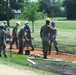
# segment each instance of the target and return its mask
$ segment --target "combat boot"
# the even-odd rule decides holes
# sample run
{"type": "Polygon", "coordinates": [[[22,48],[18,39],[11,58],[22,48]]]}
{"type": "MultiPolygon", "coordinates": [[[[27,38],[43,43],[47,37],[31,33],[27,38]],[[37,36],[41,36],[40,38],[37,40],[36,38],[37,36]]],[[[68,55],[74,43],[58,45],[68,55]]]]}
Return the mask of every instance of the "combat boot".
{"type": "Polygon", "coordinates": [[[47,59],[47,55],[45,53],[43,58],[46,59],[47,59]]]}
{"type": "Polygon", "coordinates": [[[5,58],[7,58],[7,55],[4,55],[5,58]]]}

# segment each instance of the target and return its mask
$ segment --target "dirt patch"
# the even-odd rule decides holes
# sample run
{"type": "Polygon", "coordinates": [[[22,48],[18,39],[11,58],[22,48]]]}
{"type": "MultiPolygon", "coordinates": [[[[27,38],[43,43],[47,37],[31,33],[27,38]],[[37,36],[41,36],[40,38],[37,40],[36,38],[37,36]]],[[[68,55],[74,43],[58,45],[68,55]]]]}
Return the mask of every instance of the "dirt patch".
{"type": "Polygon", "coordinates": [[[34,65],[30,66],[36,69],[40,69],[45,71],[57,73],[61,75],[76,75],[76,65],[71,63],[66,62],[54,61],[47,60],[47,61],[40,62],[39,64],[34,65]]]}
{"type": "MultiPolygon", "coordinates": [[[[48,57],[57,58],[64,60],[64,61],[73,62],[75,63],[76,61],[76,55],[65,53],[61,53],[57,55],[56,56],[56,51],[52,51],[51,54],[48,55],[48,57]]],[[[39,54],[43,56],[43,53],[41,49],[37,48],[36,47],[34,51],[30,51],[30,54],[39,54]]],[[[18,52],[18,48],[17,50],[15,45],[13,45],[13,47],[12,51],[16,53],[18,52]]],[[[9,50],[9,45],[7,45],[7,50],[9,50]]],[[[26,49],[27,50],[26,46],[24,49],[24,54],[26,49]]],[[[30,47],[29,50],[31,49],[30,47]]]]}
{"type": "MultiPolygon", "coordinates": [[[[39,69],[40,71],[40,69],[45,71],[57,73],[63,75],[76,75],[76,65],[69,62],[71,62],[76,63],[76,55],[72,54],[65,53],[61,53],[57,55],[56,56],[56,51],[52,51],[51,54],[48,55],[48,58],[54,58],[61,59],[65,61],[68,61],[66,62],[60,61],[56,61],[46,60],[48,61],[43,60],[43,61],[35,65],[33,64],[34,65],[30,65],[28,66],[32,67],[36,69],[39,69]]],[[[41,54],[39,55],[43,56],[43,53],[41,49],[37,48],[36,47],[34,51],[30,51],[30,54],[34,55],[35,54],[41,54]]],[[[17,50],[15,45],[14,45],[12,50],[14,53],[18,53],[18,48],[17,50]]],[[[9,45],[7,45],[7,50],[9,50],[9,45]]],[[[24,54],[26,49],[27,50],[26,46],[24,49],[24,54]]],[[[30,47],[29,50],[31,49],[30,47]]]]}

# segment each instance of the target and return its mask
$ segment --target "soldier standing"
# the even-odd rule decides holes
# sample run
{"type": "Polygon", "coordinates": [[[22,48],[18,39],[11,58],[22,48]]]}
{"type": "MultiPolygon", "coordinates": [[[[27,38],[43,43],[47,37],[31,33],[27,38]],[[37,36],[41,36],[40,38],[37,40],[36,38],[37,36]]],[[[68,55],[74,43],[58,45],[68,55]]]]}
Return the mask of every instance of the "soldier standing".
{"type": "Polygon", "coordinates": [[[50,18],[46,18],[46,24],[43,26],[42,26],[40,31],[40,35],[42,39],[43,52],[45,60],[47,58],[47,54],[49,47],[49,41],[50,29],[51,29],[50,24],[50,18]]]}
{"type": "Polygon", "coordinates": [[[9,32],[7,32],[4,30],[5,26],[3,23],[0,27],[0,57],[2,57],[2,50],[5,57],[7,57],[6,50],[6,43],[5,38],[8,33],[9,32]]]}
{"type": "Polygon", "coordinates": [[[4,19],[3,23],[5,26],[5,31],[8,31],[8,27],[6,19],[5,21],[4,19]]]}
{"type": "Polygon", "coordinates": [[[55,27],[55,22],[51,22],[51,25],[53,29],[50,30],[50,42],[49,49],[49,53],[47,54],[50,54],[51,50],[51,45],[53,41],[54,45],[54,46],[56,50],[56,54],[58,54],[59,51],[56,39],[57,33],[57,29],[55,27]]]}
{"type": "Polygon", "coordinates": [[[20,21],[17,21],[16,25],[13,29],[12,36],[12,41],[10,45],[10,49],[12,49],[12,45],[16,42],[16,46],[18,50],[18,26],[20,25],[20,21]]]}
{"type": "Polygon", "coordinates": [[[27,32],[29,28],[30,27],[26,24],[19,32],[19,36],[18,34],[19,40],[19,50],[18,54],[23,54],[23,50],[24,46],[23,40],[25,36],[25,32],[27,32]]]}
{"type": "Polygon", "coordinates": [[[5,19],[3,22],[4,27],[5,26],[4,30],[8,32],[9,32],[9,34],[5,37],[6,41],[7,44],[7,38],[9,38],[10,40],[10,29],[7,24],[7,21],[5,19]]]}

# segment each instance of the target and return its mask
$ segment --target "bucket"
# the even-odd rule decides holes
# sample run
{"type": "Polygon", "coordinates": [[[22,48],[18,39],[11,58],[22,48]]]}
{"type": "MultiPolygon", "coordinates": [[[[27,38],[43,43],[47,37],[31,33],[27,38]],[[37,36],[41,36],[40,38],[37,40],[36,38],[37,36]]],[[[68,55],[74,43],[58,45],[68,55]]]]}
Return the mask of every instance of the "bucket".
{"type": "Polygon", "coordinates": [[[25,55],[30,55],[30,50],[26,50],[25,53],[25,55]]]}

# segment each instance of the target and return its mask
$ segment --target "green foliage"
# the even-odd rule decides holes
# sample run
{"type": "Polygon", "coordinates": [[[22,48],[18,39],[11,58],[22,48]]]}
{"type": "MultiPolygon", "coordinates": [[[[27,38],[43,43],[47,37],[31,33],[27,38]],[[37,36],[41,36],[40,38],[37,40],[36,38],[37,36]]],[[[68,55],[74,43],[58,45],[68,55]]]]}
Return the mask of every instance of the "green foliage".
{"type": "Polygon", "coordinates": [[[38,13],[39,6],[39,2],[30,2],[26,1],[28,2],[24,3],[24,6],[22,10],[22,18],[26,19],[30,21],[32,21],[32,30],[34,33],[34,21],[38,19],[40,15],[39,14],[41,13],[38,13]]]}
{"type": "Polygon", "coordinates": [[[10,0],[10,7],[13,9],[17,9],[15,10],[21,9],[23,5],[21,4],[25,1],[23,0],[18,0],[18,3],[17,0],[10,0]]]}
{"type": "Polygon", "coordinates": [[[63,12],[62,12],[60,8],[62,5],[62,1],[60,0],[56,1],[54,0],[50,1],[52,0],[41,0],[40,3],[40,7],[39,11],[41,11],[42,12],[43,10],[45,15],[46,14],[46,12],[48,17],[61,16],[63,12]],[[46,11],[44,11],[44,10],[45,10],[46,11]]]}
{"type": "Polygon", "coordinates": [[[38,14],[40,13],[37,12],[39,8],[39,3],[37,2],[26,2],[24,5],[23,9],[22,10],[22,16],[25,20],[26,19],[30,21],[34,21],[38,19],[38,14]]]}
{"type": "MultiPolygon", "coordinates": [[[[0,20],[4,20],[5,19],[6,21],[7,17],[6,14],[7,16],[7,4],[6,6],[7,2],[3,0],[0,0],[0,11],[1,9],[0,14],[0,20]]],[[[9,19],[13,18],[13,13],[11,8],[10,7],[9,5],[8,10],[9,14],[8,12],[9,16],[9,19]]]]}
{"type": "Polygon", "coordinates": [[[6,10],[5,1],[4,0],[0,0],[0,11],[1,9],[0,14],[5,14],[4,10],[5,11],[6,10]]]}
{"type": "MultiPolygon", "coordinates": [[[[54,14],[54,16],[61,16],[62,15],[61,8],[60,10],[61,5],[59,4],[55,4],[51,5],[50,9],[53,10],[54,14]]],[[[51,14],[52,14],[52,13],[51,12],[51,14]]]]}
{"type": "Polygon", "coordinates": [[[67,19],[76,19],[76,0],[64,0],[64,5],[66,9],[67,13],[67,19]]]}
{"type": "Polygon", "coordinates": [[[51,0],[41,0],[40,3],[40,7],[39,11],[42,12],[44,9],[46,14],[47,13],[49,17],[51,15],[49,14],[50,12],[51,0]]]}

